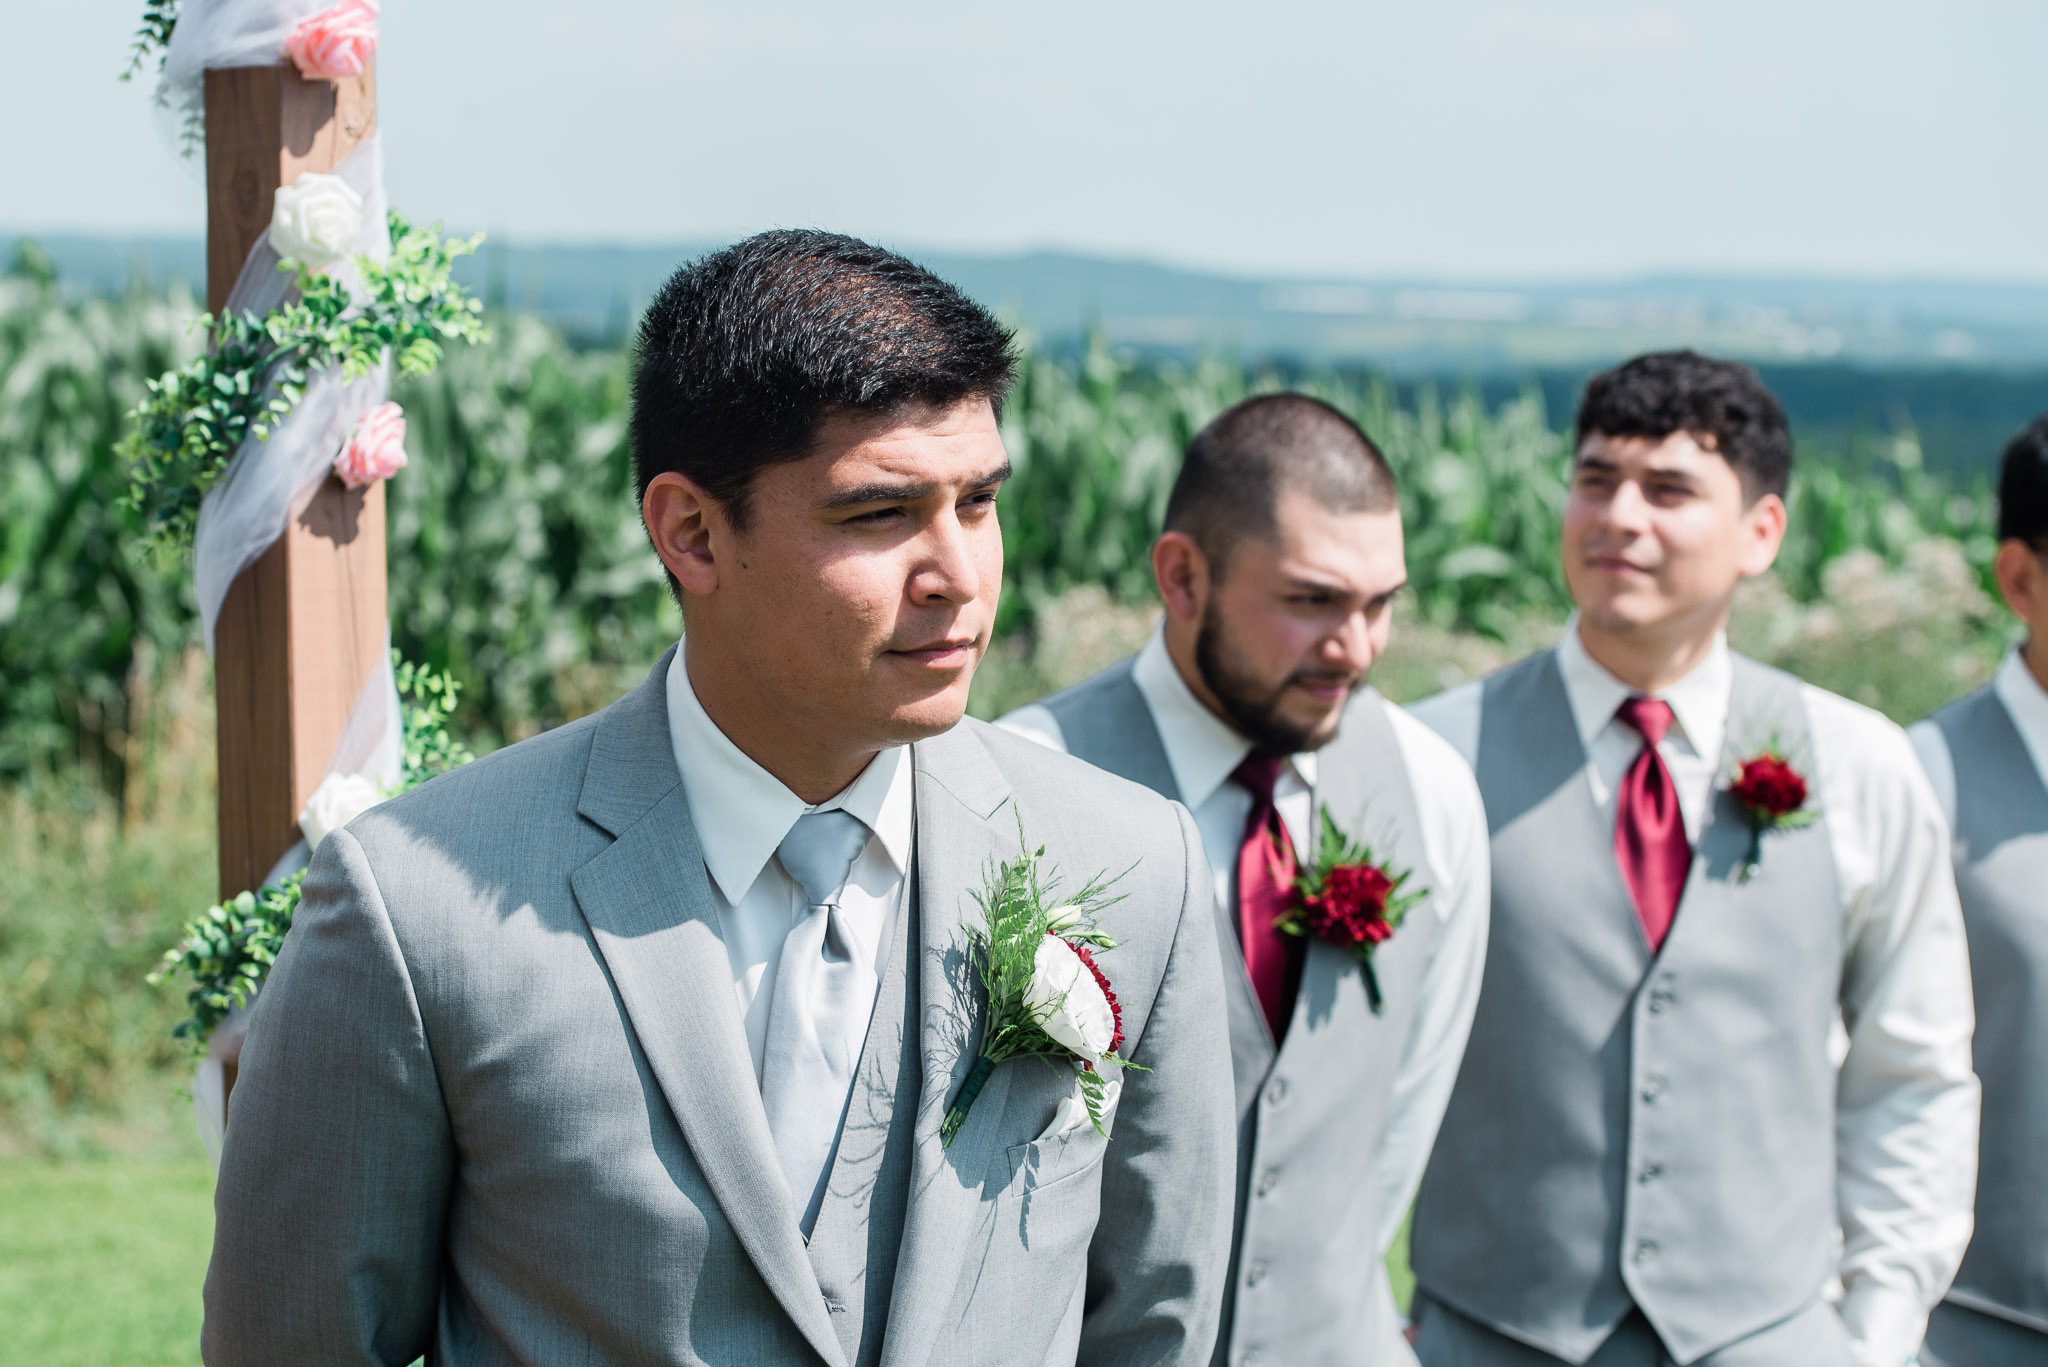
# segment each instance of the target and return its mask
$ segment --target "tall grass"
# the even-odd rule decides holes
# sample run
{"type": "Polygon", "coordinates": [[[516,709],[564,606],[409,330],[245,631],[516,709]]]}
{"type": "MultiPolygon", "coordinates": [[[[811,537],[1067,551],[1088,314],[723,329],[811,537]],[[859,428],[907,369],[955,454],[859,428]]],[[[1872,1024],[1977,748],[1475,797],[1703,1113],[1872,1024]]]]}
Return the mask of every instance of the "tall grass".
{"type": "MultiPolygon", "coordinates": [[[[212,897],[211,708],[204,665],[195,654],[188,566],[150,559],[117,499],[125,475],[111,449],[144,380],[188,355],[193,301],[170,295],[70,302],[32,250],[0,282],[0,982],[0,1148],[113,1143],[138,1120],[134,1098],[163,1096],[183,1057],[165,1031],[180,1009],[174,992],[141,981],[181,920],[212,897]]],[[[1028,355],[1003,427],[1017,475],[1001,501],[1008,564],[1000,638],[976,683],[973,710],[992,716],[1082,676],[1136,647],[1155,614],[1146,556],[1186,439],[1245,394],[1292,383],[1351,413],[1384,445],[1402,486],[1413,590],[1375,681],[1396,698],[1414,698],[1499,665],[1553,638],[1567,605],[1555,558],[1567,440],[1534,391],[1503,405],[1346,375],[1283,376],[1225,362],[1137,363],[1096,342],[1078,356],[1028,355]]],[[[490,344],[453,352],[434,375],[400,382],[413,462],[389,487],[393,635],[408,657],[452,670],[463,685],[461,727],[482,749],[601,706],[642,673],[679,625],[635,516],[625,432],[627,357],[617,350],[576,350],[531,318],[496,317],[490,344]]],[[[1741,647],[1908,720],[1987,676],[2009,627],[1986,593],[1993,516],[1988,491],[1927,473],[1909,434],[1835,451],[1804,449],[1791,498],[1792,530],[1776,574],[1744,595],[1733,632],[1741,647]]]]}
{"type": "MultiPolygon", "coordinates": [[[[409,657],[452,670],[464,686],[465,724],[484,741],[518,736],[586,710],[643,667],[679,627],[637,523],[625,433],[627,358],[620,350],[575,350],[533,318],[497,317],[490,345],[456,350],[434,375],[399,381],[414,461],[390,487],[391,602],[395,639],[409,657]]],[[[118,795],[127,781],[126,709],[139,664],[179,658],[193,631],[188,567],[147,557],[116,498],[124,474],[111,448],[144,377],[179,361],[193,345],[190,299],[138,295],[70,303],[32,249],[24,249],[0,290],[0,778],[81,764],[118,795]]],[[[1146,555],[1186,439],[1230,403],[1288,378],[1224,362],[1138,364],[1097,342],[1075,357],[1029,355],[1003,429],[1018,473],[1002,503],[1009,573],[1000,628],[1031,649],[1050,605],[1075,588],[1094,585],[1122,606],[1151,601],[1146,555]]],[[[1386,449],[1402,484],[1415,615],[1442,631],[1510,642],[1529,617],[1556,617],[1566,605],[1555,554],[1566,441],[1535,391],[1489,411],[1474,395],[1399,390],[1368,377],[1321,373],[1292,380],[1358,418],[1386,449]]],[[[1859,550],[1896,569],[1927,536],[1953,539],[1981,582],[1992,550],[1989,494],[1926,473],[1909,434],[1848,451],[1803,451],[1780,580],[1794,602],[1823,597],[1829,565],[1859,550]]]]}

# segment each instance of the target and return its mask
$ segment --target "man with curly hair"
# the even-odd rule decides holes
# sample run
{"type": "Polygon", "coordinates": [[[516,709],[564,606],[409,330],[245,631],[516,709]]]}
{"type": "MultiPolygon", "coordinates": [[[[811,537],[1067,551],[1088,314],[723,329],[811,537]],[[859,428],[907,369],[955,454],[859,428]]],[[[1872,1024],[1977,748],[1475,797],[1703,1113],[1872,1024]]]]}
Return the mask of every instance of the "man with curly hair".
{"type": "Polygon", "coordinates": [[[1591,379],[1578,416],[1562,535],[1563,572],[1577,609],[1557,646],[1416,708],[1472,762],[1486,806],[1494,874],[1491,937],[1478,1018],[1414,1215],[1418,1353],[1425,1367],[1690,1367],[1905,1367],[1969,1237],[1978,1114],[1967,957],[1943,818],[1902,730],[1876,713],[1732,653],[1723,634],[1739,584],[1770,569],[1784,535],[1792,443],[1783,410],[1751,369],[1689,352],[1648,354],[1591,379]]]}

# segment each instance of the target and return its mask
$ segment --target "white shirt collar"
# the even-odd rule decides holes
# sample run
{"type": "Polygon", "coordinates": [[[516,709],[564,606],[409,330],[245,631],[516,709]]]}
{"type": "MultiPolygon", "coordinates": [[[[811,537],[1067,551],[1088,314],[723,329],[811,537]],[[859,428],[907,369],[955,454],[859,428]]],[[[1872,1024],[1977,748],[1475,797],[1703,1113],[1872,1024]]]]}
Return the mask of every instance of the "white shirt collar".
{"type": "MultiPolygon", "coordinates": [[[[1252,741],[1208,709],[1190,690],[1167,650],[1162,627],[1156,629],[1134,663],[1132,678],[1148,705],[1161,738],[1182,801],[1190,810],[1201,808],[1253,749],[1252,741]]],[[[1300,780],[1312,789],[1315,783],[1315,754],[1301,751],[1289,759],[1300,780]]]]}
{"type": "Polygon", "coordinates": [[[2038,771],[2048,778],[2048,694],[2028,668],[2019,648],[2010,651],[1996,673],[1993,683],[1994,692],[2011,717],[2038,771]]]}
{"type": "Polygon", "coordinates": [[[860,819],[875,833],[900,876],[908,871],[913,820],[912,771],[905,746],[881,750],[846,790],[812,807],[738,748],[705,712],[688,677],[684,650],[679,646],[667,671],[666,686],[671,742],[708,871],[729,904],[739,905],[800,815],[813,810],[841,809],[860,819]]]}
{"type": "MultiPolygon", "coordinates": [[[[1649,694],[1670,704],[1678,729],[1695,754],[1718,762],[1726,729],[1733,684],[1733,669],[1724,633],[1718,633],[1707,656],[1694,670],[1672,685],[1649,694]]],[[[1589,655],[1579,635],[1579,615],[1572,614],[1556,652],[1558,664],[1582,744],[1588,747],[1615,718],[1621,704],[1639,691],[1622,682],[1589,655]]]]}

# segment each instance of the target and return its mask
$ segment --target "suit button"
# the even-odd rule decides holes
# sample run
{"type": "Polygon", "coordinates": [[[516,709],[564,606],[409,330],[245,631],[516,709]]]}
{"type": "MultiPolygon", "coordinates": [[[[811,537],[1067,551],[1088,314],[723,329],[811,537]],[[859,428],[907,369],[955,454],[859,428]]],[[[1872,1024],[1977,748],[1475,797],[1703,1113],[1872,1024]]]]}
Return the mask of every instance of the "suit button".
{"type": "Polygon", "coordinates": [[[1278,1173],[1276,1169],[1268,1169],[1260,1178],[1256,1187],[1256,1194],[1262,1196],[1269,1194],[1277,1183],[1278,1173]]]}
{"type": "Polygon", "coordinates": [[[1254,1261],[1249,1266],[1247,1273],[1247,1285],[1257,1286],[1265,1277],[1267,1270],[1267,1264],[1263,1261],[1254,1261]]]}
{"type": "Polygon", "coordinates": [[[1663,1175],[1662,1165],[1652,1162],[1643,1164],[1639,1170],[1638,1179],[1640,1183],[1647,1184],[1655,1181],[1663,1175]]]}
{"type": "Polygon", "coordinates": [[[1652,1241],[1645,1240],[1637,1243],[1633,1253],[1633,1260],[1638,1265],[1647,1265],[1655,1261],[1658,1255],[1658,1246],[1652,1241]]]}
{"type": "Polygon", "coordinates": [[[1287,1085],[1285,1079],[1276,1077],[1268,1084],[1265,1094],[1268,1105],[1278,1105],[1284,1101],[1287,1090],[1287,1085]]]}
{"type": "Polygon", "coordinates": [[[1666,1081],[1662,1076],[1653,1074],[1646,1077],[1640,1088],[1639,1095],[1644,1102],[1655,1102],[1666,1088],[1666,1081]]]}
{"type": "Polygon", "coordinates": [[[1675,995],[1667,989],[1661,987],[1653,990],[1650,995],[1648,1004],[1649,1010],[1652,1014],[1661,1014],[1675,1003],[1675,995]]]}

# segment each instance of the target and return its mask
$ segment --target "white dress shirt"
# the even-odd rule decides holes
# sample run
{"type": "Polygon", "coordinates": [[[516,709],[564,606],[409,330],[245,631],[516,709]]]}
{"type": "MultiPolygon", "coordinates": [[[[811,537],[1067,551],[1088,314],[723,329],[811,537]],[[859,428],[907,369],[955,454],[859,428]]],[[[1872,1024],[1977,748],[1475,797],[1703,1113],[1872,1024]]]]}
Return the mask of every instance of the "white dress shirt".
{"type": "MultiPolygon", "coordinates": [[[[1440,738],[1396,706],[1386,709],[1414,792],[1432,895],[1419,907],[1445,920],[1443,938],[1420,987],[1420,1008],[1395,1080],[1391,1120],[1377,1166],[1383,1221],[1378,1244],[1383,1252],[1393,1241],[1414,1197],[1449,1099],[1476,1008],[1484,961],[1491,895],[1488,838],[1483,805],[1468,768],[1440,738]]],[[[1181,797],[1195,819],[1214,878],[1219,905],[1234,909],[1237,858],[1253,798],[1229,779],[1253,744],[1202,704],[1183,681],[1166,648],[1162,632],[1155,632],[1134,663],[1133,679],[1152,713],[1181,797]]],[[[1318,757],[1313,751],[1290,756],[1275,785],[1275,805],[1299,860],[1314,857],[1313,811],[1318,757]]],[[[1035,703],[1009,715],[997,724],[1064,752],[1067,743],[1055,716],[1035,703]]]]}
{"type": "Polygon", "coordinates": [[[689,680],[683,649],[677,649],[667,674],[666,687],[672,746],[707,869],[758,1084],[777,969],[785,936],[808,911],[804,895],[776,857],[777,848],[802,814],[839,808],[860,819],[873,834],[851,867],[837,902],[855,952],[873,962],[888,944],[911,861],[913,822],[912,768],[905,746],[880,751],[850,786],[821,804],[809,805],[737,747],[706,714],[689,680]]]}
{"type": "MultiPolygon", "coordinates": [[[[1653,695],[1670,703],[1676,722],[1659,748],[1676,786],[1688,832],[1696,842],[1726,773],[1725,752],[1747,756],[1779,743],[1812,783],[1814,806],[1823,811],[1842,905],[1845,955],[1837,1026],[1837,1197],[1844,1244],[1838,1268],[1842,1317],[1864,1367],[1902,1367],[1919,1348],[1928,1312],[1949,1286],[1971,1234],[1979,1099],[1969,1051],[1974,1024],[1966,941],[1951,868],[1948,825],[1902,730],[1880,714],[1823,690],[1801,685],[1810,733],[1801,741],[1790,718],[1743,718],[1729,736],[1733,673],[1726,639],[1717,639],[1708,658],[1683,680],[1653,695]]],[[[1558,665],[1587,757],[1586,779],[1600,808],[1612,818],[1617,786],[1643,744],[1641,735],[1614,715],[1633,690],[1590,658],[1573,617],[1557,650],[1558,665]]],[[[1415,714],[1476,763],[1481,721],[1481,684],[1474,681],[1416,705],[1415,714]]]]}
{"type": "MultiPolygon", "coordinates": [[[[2037,773],[2048,779],[2048,694],[2027,666],[2018,648],[2008,653],[1993,679],[1992,690],[2011,717],[2037,773]]],[[[1952,754],[1940,728],[1930,719],[1916,723],[1908,732],[1947,819],[1953,824],[1956,813],[1957,782],[1952,754]]]]}

